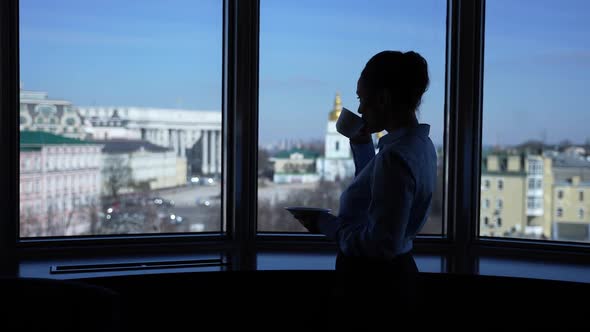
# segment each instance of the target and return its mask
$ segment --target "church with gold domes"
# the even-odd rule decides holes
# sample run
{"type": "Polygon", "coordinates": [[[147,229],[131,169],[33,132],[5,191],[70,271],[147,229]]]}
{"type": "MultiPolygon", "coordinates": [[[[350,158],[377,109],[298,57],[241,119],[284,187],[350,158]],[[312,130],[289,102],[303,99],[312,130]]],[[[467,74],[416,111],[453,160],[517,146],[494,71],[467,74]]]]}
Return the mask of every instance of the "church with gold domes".
{"type": "Polygon", "coordinates": [[[325,138],[324,157],[316,159],[316,168],[320,178],[327,181],[336,181],[354,176],[354,163],[350,146],[349,139],[336,131],[336,122],[342,110],[342,104],[340,94],[336,94],[333,108],[329,114],[325,138]]]}
{"type": "MultiPolygon", "coordinates": [[[[350,145],[349,139],[336,131],[336,123],[342,110],[342,103],[340,94],[337,93],[334,101],[334,105],[329,114],[328,119],[325,136],[324,151],[322,158],[315,153],[296,148],[291,150],[281,151],[270,159],[274,165],[273,183],[314,183],[321,180],[328,181],[337,181],[349,178],[354,177],[355,168],[350,145]]],[[[381,137],[383,133],[373,136],[376,146],[376,140],[381,137]]]]}

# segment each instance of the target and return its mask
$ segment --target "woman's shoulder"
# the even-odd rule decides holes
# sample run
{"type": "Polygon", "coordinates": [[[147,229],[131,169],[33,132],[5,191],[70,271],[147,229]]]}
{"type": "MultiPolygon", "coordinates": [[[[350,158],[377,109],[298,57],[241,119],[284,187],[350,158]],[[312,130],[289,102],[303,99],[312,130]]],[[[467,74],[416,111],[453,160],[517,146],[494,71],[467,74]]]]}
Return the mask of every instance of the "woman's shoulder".
{"type": "Polygon", "coordinates": [[[426,142],[412,139],[401,139],[384,147],[382,151],[379,152],[380,158],[387,164],[398,162],[400,162],[411,169],[423,167],[424,161],[430,162],[428,161],[436,162],[436,155],[432,156],[432,152],[434,151],[434,147],[432,143],[429,139],[426,142]]]}

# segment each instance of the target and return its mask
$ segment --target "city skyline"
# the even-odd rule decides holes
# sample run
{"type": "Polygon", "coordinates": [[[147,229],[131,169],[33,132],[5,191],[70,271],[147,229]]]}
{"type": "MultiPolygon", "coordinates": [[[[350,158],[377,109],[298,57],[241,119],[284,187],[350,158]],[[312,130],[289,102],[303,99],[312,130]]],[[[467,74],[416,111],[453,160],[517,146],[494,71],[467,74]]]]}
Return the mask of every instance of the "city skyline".
{"type": "MultiPolygon", "coordinates": [[[[221,1],[176,1],[173,6],[156,1],[83,3],[68,1],[43,2],[22,0],[21,5],[21,78],[25,89],[48,91],[50,97],[70,100],[77,106],[112,105],[213,110],[220,110],[221,90],[221,1]],[[52,25],[47,25],[47,17],[52,17],[52,25]]],[[[420,121],[431,124],[433,142],[441,145],[443,128],[446,5],[444,1],[424,1],[405,3],[374,1],[361,7],[353,1],[293,2],[261,1],[260,95],[260,144],[285,139],[311,139],[322,137],[335,94],[341,92],[344,107],[356,110],[358,103],[355,96],[356,80],[365,62],[375,53],[384,49],[416,50],[429,61],[431,83],[420,109],[420,121]],[[392,32],[379,35],[376,31],[392,32]],[[307,24],[300,24],[303,16],[307,24]]],[[[586,37],[590,28],[586,18],[590,5],[581,1],[571,1],[572,6],[552,10],[552,1],[538,7],[507,1],[487,2],[484,90],[484,145],[503,145],[518,144],[532,139],[555,143],[565,140],[583,144],[589,137],[586,126],[590,117],[585,109],[585,83],[590,73],[590,45],[586,37]],[[552,22],[552,30],[543,29],[547,22],[552,22]]]]}

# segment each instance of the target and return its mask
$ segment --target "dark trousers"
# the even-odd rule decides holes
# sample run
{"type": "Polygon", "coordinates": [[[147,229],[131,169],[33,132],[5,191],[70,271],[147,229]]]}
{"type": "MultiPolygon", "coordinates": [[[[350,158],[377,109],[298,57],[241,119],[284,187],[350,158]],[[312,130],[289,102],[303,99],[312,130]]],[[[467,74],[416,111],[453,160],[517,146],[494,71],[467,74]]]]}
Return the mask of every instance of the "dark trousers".
{"type": "Polygon", "coordinates": [[[391,326],[399,324],[395,321],[412,319],[416,309],[418,294],[416,279],[418,271],[413,255],[409,253],[401,255],[390,261],[379,260],[361,257],[350,257],[339,253],[336,262],[336,271],[334,283],[330,287],[329,301],[325,302],[327,317],[331,317],[332,323],[339,328],[348,329],[365,329],[369,327],[391,326]]]}

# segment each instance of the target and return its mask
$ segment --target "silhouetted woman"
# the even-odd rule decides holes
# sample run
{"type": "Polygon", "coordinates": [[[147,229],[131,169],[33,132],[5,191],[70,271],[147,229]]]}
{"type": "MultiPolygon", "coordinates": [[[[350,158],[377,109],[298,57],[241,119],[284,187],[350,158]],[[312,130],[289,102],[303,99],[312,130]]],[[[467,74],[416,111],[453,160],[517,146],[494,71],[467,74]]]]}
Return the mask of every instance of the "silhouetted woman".
{"type": "Polygon", "coordinates": [[[350,294],[376,296],[395,292],[396,297],[386,296],[386,303],[400,307],[413,300],[413,283],[417,270],[412,254],[413,240],[428,219],[436,180],[436,152],[429,135],[430,126],[417,121],[416,112],[429,83],[427,63],[422,56],[414,52],[383,51],[372,57],[363,69],[357,84],[357,93],[360,103],[358,111],[366,123],[362,133],[350,139],[356,170],[354,180],[341,196],[338,217],[328,213],[321,214],[315,221],[298,218],[311,232],[320,232],[336,242],[339,250],[336,265],[336,271],[356,272],[354,279],[345,278],[339,290],[345,301],[349,288],[350,294]],[[376,155],[370,134],[387,130],[387,135],[379,138],[376,155]]]}

